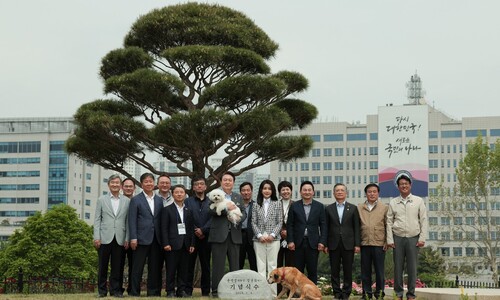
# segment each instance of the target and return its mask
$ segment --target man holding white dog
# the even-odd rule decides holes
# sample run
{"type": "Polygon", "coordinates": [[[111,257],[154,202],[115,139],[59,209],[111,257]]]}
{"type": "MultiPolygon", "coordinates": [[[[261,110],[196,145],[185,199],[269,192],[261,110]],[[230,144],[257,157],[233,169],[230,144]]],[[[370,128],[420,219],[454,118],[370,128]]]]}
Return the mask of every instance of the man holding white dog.
{"type": "Polygon", "coordinates": [[[221,189],[224,191],[226,199],[233,202],[228,202],[226,209],[222,211],[220,215],[217,214],[215,206],[211,211],[212,219],[208,241],[211,245],[212,251],[212,296],[217,298],[217,293],[218,285],[224,274],[226,255],[228,258],[230,271],[235,271],[239,269],[239,248],[242,243],[241,223],[246,217],[246,212],[243,205],[243,201],[240,194],[232,192],[235,180],[235,176],[232,172],[228,171],[223,174],[221,181],[221,189]],[[243,214],[240,221],[236,225],[228,220],[228,212],[236,209],[238,206],[243,214]]]}

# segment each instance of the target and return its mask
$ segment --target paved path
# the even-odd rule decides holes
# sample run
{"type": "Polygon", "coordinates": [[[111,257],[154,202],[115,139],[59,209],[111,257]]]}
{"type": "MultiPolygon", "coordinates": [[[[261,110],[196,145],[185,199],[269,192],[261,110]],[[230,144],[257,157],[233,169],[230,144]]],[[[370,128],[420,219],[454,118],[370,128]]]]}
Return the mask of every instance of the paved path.
{"type": "MultiPolygon", "coordinates": [[[[417,300],[455,300],[460,299],[460,295],[467,295],[469,300],[500,300],[500,289],[490,289],[468,288],[460,289],[462,288],[417,288],[416,291],[417,300]]],[[[386,295],[392,295],[393,293],[392,288],[386,288],[386,295]]]]}

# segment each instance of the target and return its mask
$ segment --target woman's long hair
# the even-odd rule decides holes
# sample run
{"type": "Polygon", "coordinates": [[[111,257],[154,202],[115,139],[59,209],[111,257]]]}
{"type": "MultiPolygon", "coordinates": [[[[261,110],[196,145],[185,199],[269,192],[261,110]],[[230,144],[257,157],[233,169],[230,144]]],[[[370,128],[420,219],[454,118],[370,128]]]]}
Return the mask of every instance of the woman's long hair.
{"type": "Polygon", "coordinates": [[[268,179],[262,181],[259,187],[257,198],[257,204],[261,207],[262,207],[264,198],[262,192],[263,189],[265,184],[269,184],[271,187],[272,193],[270,198],[272,201],[276,201],[278,200],[277,195],[275,184],[270,180],[268,179]]]}

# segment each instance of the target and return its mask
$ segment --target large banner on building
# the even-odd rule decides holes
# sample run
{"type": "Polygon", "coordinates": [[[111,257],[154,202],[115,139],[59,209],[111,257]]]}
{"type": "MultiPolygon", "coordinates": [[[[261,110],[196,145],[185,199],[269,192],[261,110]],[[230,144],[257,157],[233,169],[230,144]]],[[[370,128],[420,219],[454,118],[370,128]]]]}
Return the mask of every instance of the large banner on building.
{"type": "Polygon", "coordinates": [[[412,180],[412,194],[422,197],[428,197],[428,109],[427,105],[407,105],[403,106],[391,106],[379,107],[378,116],[378,148],[380,197],[395,197],[399,195],[396,183],[396,179],[402,174],[408,175],[412,180]]]}

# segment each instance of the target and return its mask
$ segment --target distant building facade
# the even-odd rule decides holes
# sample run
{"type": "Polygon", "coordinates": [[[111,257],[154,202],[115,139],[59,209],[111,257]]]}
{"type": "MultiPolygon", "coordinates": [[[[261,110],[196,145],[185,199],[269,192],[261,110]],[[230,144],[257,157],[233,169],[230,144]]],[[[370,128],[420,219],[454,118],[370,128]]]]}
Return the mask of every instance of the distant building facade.
{"type": "MultiPolygon", "coordinates": [[[[413,144],[403,142],[402,153],[415,150],[414,145],[418,145],[424,153],[419,155],[425,159],[425,167],[420,166],[417,172],[426,175],[419,178],[427,188],[423,195],[429,212],[429,233],[428,244],[437,249],[446,260],[448,269],[458,270],[465,265],[477,273],[488,273],[489,269],[495,267],[486,265],[481,257],[485,250],[481,244],[474,242],[481,238],[481,232],[460,233],[454,222],[481,222],[471,216],[464,216],[462,220],[452,220],[443,214],[443,210],[450,209],[450,203],[429,203],[429,197],[437,196],[439,184],[451,189],[458,183],[455,171],[461,159],[466,155],[467,144],[475,139],[480,134],[493,148],[496,140],[500,138],[500,116],[482,117],[465,117],[460,120],[453,119],[437,109],[421,103],[399,106],[389,106],[396,111],[418,106],[425,116],[410,116],[427,119],[425,137],[411,141],[404,140],[413,144]]],[[[334,183],[345,183],[348,189],[348,201],[357,204],[365,200],[363,188],[370,182],[381,183],[381,162],[389,147],[386,139],[380,140],[381,135],[379,123],[380,113],[388,107],[382,107],[379,111],[379,115],[367,115],[366,124],[341,122],[314,123],[302,130],[292,131],[292,135],[309,135],[314,141],[314,146],[307,157],[286,163],[275,161],[270,164],[271,179],[276,182],[287,180],[294,184],[293,198],[300,198],[298,188],[303,181],[310,180],[315,184],[315,199],[327,204],[335,202],[332,191],[334,183]]],[[[492,189],[491,201],[484,209],[491,210],[490,219],[481,221],[500,225],[500,189],[492,189]]],[[[500,247],[492,249],[500,259],[500,247]]],[[[500,240],[500,233],[494,233],[494,239],[500,240]]],[[[386,196],[381,200],[387,203],[390,197],[386,196]]],[[[384,125],[383,130],[388,130],[384,125]]]]}
{"type": "Polygon", "coordinates": [[[93,223],[96,200],[99,196],[108,192],[107,179],[112,172],[97,165],[85,162],[73,155],[68,155],[64,150],[64,144],[75,128],[72,118],[17,118],[13,119],[0,119],[0,240],[5,240],[30,217],[38,211],[44,212],[55,205],[64,203],[74,208],[79,217],[89,224],[93,223]]]}

